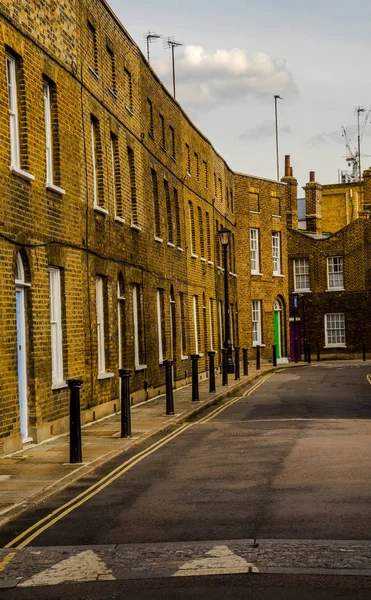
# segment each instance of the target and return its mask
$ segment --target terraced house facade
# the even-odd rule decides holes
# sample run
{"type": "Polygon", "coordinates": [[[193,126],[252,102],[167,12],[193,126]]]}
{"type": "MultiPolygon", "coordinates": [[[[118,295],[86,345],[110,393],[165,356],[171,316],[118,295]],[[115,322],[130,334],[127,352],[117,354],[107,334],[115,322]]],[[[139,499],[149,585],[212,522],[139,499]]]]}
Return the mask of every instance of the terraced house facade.
{"type": "Polygon", "coordinates": [[[281,357],[287,356],[287,312],[286,205],[290,200],[290,185],[236,175],[191,121],[156,76],[134,42],[103,0],[53,2],[13,0],[0,4],[0,267],[0,453],[10,453],[29,440],[38,442],[68,430],[69,395],[65,380],[74,376],[84,379],[81,394],[83,424],[119,410],[118,367],[132,368],[131,386],[133,403],[149,399],[164,391],[164,358],[174,359],[174,386],[189,380],[192,353],[200,354],[200,376],[208,370],[207,350],[217,350],[216,363],[220,366],[224,310],[222,249],[216,232],[224,225],[231,230],[229,249],[230,316],[232,343],[246,345],[251,351],[259,340],[269,357],[274,339],[275,308],[279,315],[281,357]],[[263,277],[252,272],[252,230],[261,229],[259,248],[264,266],[263,277]],[[251,208],[254,194],[262,197],[261,221],[251,208]],[[265,289],[270,290],[259,312],[265,289]]]}

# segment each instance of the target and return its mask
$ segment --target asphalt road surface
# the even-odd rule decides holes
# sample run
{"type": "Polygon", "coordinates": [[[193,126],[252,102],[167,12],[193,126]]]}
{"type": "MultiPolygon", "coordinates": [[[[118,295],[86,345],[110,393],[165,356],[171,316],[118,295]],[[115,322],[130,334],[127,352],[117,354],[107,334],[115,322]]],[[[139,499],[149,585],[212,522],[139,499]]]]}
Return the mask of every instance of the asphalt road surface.
{"type": "MultiPolygon", "coordinates": [[[[284,370],[271,376],[253,394],[238,399],[219,413],[214,408],[186,426],[169,431],[171,435],[162,446],[160,437],[103,467],[97,472],[5,527],[0,533],[2,546],[45,517],[43,522],[13,545],[25,542],[34,550],[39,546],[39,559],[49,565],[71,557],[106,565],[107,579],[120,578],[113,556],[124,555],[131,569],[144,581],[149,547],[152,558],[150,578],[157,569],[163,569],[159,595],[151,594],[151,598],[202,597],[213,576],[205,577],[205,564],[197,564],[206,557],[212,567],[223,566],[257,565],[258,578],[270,577],[269,568],[278,574],[282,566],[296,578],[307,569],[321,578],[321,569],[330,569],[336,564],[338,574],[347,569],[371,575],[371,489],[370,482],[371,387],[366,378],[371,369],[364,364],[333,363],[284,370]],[[183,570],[198,570],[191,596],[189,586],[175,590],[172,583],[166,586],[166,576],[177,574],[183,570]],[[144,449],[148,449],[137,460],[133,456],[144,449]],[[136,463],[127,468],[121,466],[131,460],[136,463]],[[58,551],[61,547],[70,549],[62,555],[58,551]],[[54,509],[57,518],[48,517],[54,509]],[[69,502],[67,510],[58,509],[69,502]],[[95,484],[94,493],[86,492],[95,484]]],[[[366,598],[367,591],[356,591],[357,583],[352,584],[351,596],[345,588],[331,596],[307,581],[296,596],[289,585],[283,596],[276,594],[274,585],[254,591],[254,599],[277,598],[366,598]]],[[[227,577],[219,587],[235,598],[245,589],[244,599],[250,597],[243,581],[227,577]]],[[[80,584],[80,600],[85,586],[97,585],[86,597],[98,598],[104,586],[112,586],[111,598],[116,598],[116,581],[80,584]]],[[[132,589],[129,598],[144,598],[148,590],[132,589]]],[[[20,600],[33,590],[17,588],[20,600]]],[[[37,567],[29,567],[30,581],[37,567]]],[[[69,584],[70,598],[76,585],[69,584]]],[[[365,586],[368,577],[359,577],[365,586]]]]}

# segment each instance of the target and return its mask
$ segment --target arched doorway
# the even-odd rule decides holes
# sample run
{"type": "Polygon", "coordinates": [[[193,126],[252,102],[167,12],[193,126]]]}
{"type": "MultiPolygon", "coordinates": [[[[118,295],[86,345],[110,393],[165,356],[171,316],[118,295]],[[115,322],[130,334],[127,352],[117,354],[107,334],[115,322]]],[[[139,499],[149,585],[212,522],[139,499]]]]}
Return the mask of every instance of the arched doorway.
{"type": "Polygon", "coordinates": [[[15,285],[16,293],[16,315],[17,337],[17,356],[18,378],[18,393],[19,401],[20,429],[23,443],[31,440],[28,435],[28,398],[27,375],[27,355],[26,332],[26,318],[25,297],[26,289],[31,285],[25,281],[25,269],[21,253],[18,253],[17,257],[15,285]]]}
{"type": "Polygon", "coordinates": [[[283,358],[282,357],[284,349],[283,341],[282,312],[282,306],[280,300],[276,299],[274,306],[274,343],[276,346],[276,353],[277,359],[283,358]]]}

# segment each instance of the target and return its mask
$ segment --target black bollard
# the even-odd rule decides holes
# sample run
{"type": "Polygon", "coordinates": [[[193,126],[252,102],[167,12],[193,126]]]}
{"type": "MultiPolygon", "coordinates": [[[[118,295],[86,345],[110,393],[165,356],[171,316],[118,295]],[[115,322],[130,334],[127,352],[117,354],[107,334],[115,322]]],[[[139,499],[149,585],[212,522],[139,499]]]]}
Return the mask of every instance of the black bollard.
{"type": "Polygon", "coordinates": [[[240,378],[240,357],[239,359],[240,352],[240,348],[239,346],[235,346],[234,348],[235,354],[235,380],[239,380],[240,378]]]}
{"type": "Polygon", "coordinates": [[[310,342],[307,342],[306,348],[307,352],[307,361],[309,365],[311,362],[311,346],[310,342]]]}
{"type": "Polygon", "coordinates": [[[130,395],[130,383],[131,369],[119,369],[119,375],[121,379],[121,438],[126,438],[131,437],[131,418],[130,395]]]}
{"type": "Polygon", "coordinates": [[[173,388],[173,379],[172,372],[173,360],[168,359],[163,361],[163,364],[165,368],[166,384],[166,415],[175,415],[174,411],[173,388]]]}
{"type": "Polygon", "coordinates": [[[243,372],[244,376],[247,376],[248,374],[248,350],[247,348],[243,348],[243,372]]]}
{"type": "Polygon", "coordinates": [[[317,343],[317,362],[321,361],[320,360],[320,347],[318,341],[317,343]]]}
{"type": "Polygon", "coordinates": [[[199,392],[198,371],[198,366],[199,354],[193,354],[190,356],[192,363],[192,401],[199,401],[199,392]]]}
{"type": "Polygon", "coordinates": [[[228,349],[224,348],[222,350],[222,385],[224,386],[228,385],[228,349]]]}
{"type": "Polygon", "coordinates": [[[215,372],[214,359],[216,352],[214,351],[208,351],[209,363],[209,393],[217,392],[216,391],[215,376],[215,372]]]}
{"type": "Polygon", "coordinates": [[[363,340],[362,347],[362,355],[363,361],[366,361],[366,346],[364,341],[363,340]]]}
{"type": "Polygon", "coordinates": [[[256,348],[256,370],[260,370],[260,345],[257,345],[256,348]]]}
{"type": "Polygon", "coordinates": [[[272,345],[272,362],[274,367],[278,366],[277,365],[277,349],[276,345],[272,345]]]}
{"type": "Polygon", "coordinates": [[[68,379],[67,382],[70,392],[70,463],[81,463],[82,461],[81,425],[80,408],[80,392],[83,382],[81,378],[68,379]]]}

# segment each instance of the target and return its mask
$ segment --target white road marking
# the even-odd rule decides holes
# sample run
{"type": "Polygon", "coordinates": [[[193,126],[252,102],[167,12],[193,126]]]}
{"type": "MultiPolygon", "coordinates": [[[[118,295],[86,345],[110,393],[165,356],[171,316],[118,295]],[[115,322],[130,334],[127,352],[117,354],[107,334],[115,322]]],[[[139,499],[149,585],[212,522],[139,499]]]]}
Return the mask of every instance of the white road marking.
{"type": "Polygon", "coordinates": [[[235,554],[225,545],[215,546],[215,547],[208,551],[204,557],[190,560],[183,564],[173,576],[199,576],[221,574],[241,573],[254,572],[259,572],[257,567],[252,563],[247,562],[245,559],[235,554]]]}
{"type": "Polygon", "coordinates": [[[26,587],[46,585],[55,585],[69,581],[94,581],[98,579],[111,580],[115,580],[111,570],[109,570],[99,556],[91,550],[87,550],[76,555],[70,557],[35,575],[31,578],[21,583],[18,587],[26,587]]]}

